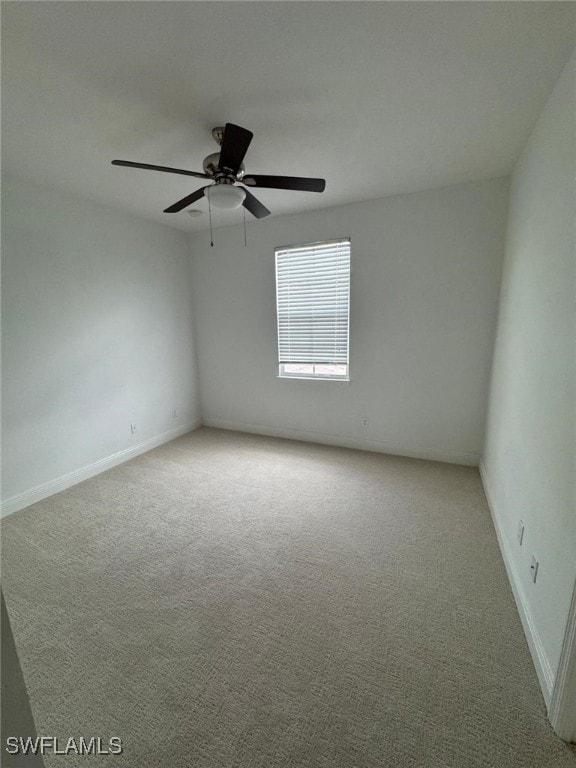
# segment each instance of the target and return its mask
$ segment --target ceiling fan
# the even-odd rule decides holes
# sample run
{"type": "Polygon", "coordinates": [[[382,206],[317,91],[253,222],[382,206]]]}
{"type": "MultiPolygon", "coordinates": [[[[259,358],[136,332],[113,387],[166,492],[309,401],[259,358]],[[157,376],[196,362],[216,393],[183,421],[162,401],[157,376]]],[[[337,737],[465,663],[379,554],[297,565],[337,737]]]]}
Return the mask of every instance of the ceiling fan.
{"type": "Polygon", "coordinates": [[[213,183],[192,193],[165,209],[164,213],[177,213],[205,196],[213,206],[225,209],[232,209],[244,206],[255,218],[262,218],[272,213],[244,186],[238,186],[239,182],[246,186],[253,187],[321,192],[325,189],[325,179],[263,175],[246,175],[243,161],[253,136],[251,131],[228,122],[224,127],[217,127],[212,130],[212,136],[220,146],[220,151],[209,155],[203,161],[203,173],[168,167],[118,160],[111,161],[115,165],[185,175],[203,179],[209,179],[213,183]]]}

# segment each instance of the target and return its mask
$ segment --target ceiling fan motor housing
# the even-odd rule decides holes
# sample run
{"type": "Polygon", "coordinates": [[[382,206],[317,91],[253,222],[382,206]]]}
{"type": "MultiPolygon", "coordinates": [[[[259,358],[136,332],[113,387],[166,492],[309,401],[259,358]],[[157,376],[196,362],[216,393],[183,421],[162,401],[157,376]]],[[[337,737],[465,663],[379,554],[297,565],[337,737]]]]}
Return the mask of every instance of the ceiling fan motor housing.
{"type": "Polygon", "coordinates": [[[219,168],[220,156],[220,152],[209,154],[203,161],[203,169],[205,173],[216,181],[218,181],[223,178],[225,179],[229,179],[228,183],[233,183],[241,180],[245,173],[245,166],[243,162],[235,175],[232,171],[219,168]]]}

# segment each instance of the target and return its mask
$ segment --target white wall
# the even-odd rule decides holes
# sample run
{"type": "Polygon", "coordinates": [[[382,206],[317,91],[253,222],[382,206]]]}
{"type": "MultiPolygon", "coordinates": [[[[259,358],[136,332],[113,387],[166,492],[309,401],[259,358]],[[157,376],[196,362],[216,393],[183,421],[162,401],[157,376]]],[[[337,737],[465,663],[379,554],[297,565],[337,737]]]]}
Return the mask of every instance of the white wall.
{"type": "Polygon", "coordinates": [[[3,464],[2,487],[5,513],[37,499],[34,490],[41,486],[40,497],[87,476],[79,471],[116,454],[152,444],[168,431],[187,429],[199,419],[195,366],[187,242],[183,234],[56,191],[12,179],[3,181],[3,266],[2,279],[3,464]],[[130,433],[131,422],[137,425],[136,435],[130,433]],[[174,420],[173,409],[180,411],[174,420]]]}
{"type": "Polygon", "coordinates": [[[555,88],[514,171],[512,180],[505,260],[483,464],[484,478],[504,553],[547,699],[558,663],[576,572],[575,426],[576,422],[575,377],[575,179],[574,56],[555,88]],[[530,579],[530,560],[533,553],[540,563],[536,585],[530,579]],[[516,542],[517,525],[521,518],[526,526],[523,547],[516,542]]]}
{"type": "Polygon", "coordinates": [[[192,235],[192,285],[197,337],[203,422],[212,425],[464,463],[477,464],[483,441],[486,399],[495,329],[507,206],[507,179],[499,179],[387,198],[303,214],[248,222],[248,248],[244,247],[242,225],[215,230],[213,249],[207,233],[192,235]],[[351,325],[351,383],[277,379],[274,247],[349,236],[352,242],[351,325]],[[369,428],[361,427],[361,416],[369,416],[369,428]]]}

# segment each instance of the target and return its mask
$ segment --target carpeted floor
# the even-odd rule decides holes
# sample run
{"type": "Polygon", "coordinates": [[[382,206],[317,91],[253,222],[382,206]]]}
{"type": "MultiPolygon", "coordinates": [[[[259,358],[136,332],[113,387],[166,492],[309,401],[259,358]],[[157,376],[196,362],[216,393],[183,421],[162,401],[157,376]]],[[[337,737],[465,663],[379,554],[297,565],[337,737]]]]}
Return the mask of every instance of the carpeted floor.
{"type": "Polygon", "coordinates": [[[3,525],[3,587],[38,733],[67,737],[122,737],[124,754],[112,757],[45,757],[46,768],[84,765],[153,768],[576,768],[576,756],[551,731],[507,580],[476,469],[208,429],[201,429],[7,518],[3,525]]]}

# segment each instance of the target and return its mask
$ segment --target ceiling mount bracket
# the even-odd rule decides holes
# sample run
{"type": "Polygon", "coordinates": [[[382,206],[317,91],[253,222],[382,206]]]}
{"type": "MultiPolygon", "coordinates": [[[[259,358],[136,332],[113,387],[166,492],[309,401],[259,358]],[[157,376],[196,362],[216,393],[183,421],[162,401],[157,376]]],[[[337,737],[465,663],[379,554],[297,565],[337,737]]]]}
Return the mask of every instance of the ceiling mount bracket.
{"type": "Polygon", "coordinates": [[[213,128],[211,132],[212,136],[219,146],[223,145],[222,144],[223,138],[225,128],[223,126],[219,126],[213,128]]]}

